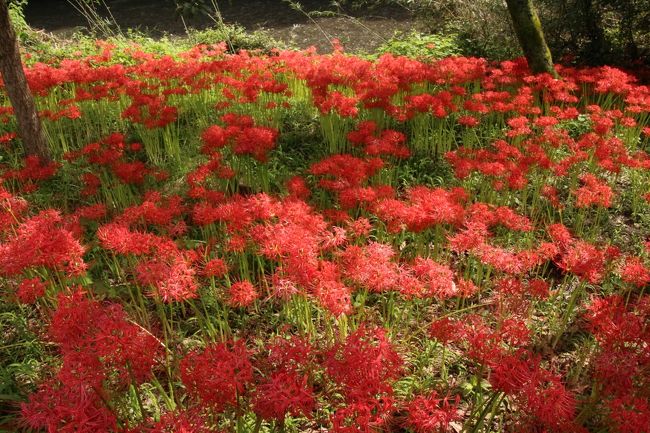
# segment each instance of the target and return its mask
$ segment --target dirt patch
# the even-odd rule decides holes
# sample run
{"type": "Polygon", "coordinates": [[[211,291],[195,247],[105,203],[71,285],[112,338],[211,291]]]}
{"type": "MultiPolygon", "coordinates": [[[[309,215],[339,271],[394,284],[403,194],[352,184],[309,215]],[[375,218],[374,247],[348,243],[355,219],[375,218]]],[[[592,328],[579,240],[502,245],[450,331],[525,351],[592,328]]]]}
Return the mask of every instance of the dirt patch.
{"type": "MultiPolygon", "coordinates": [[[[339,39],[347,50],[352,52],[371,51],[388,39],[397,31],[408,31],[415,27],[415,20],[409,11],[399,6],[357,10],[340,10],[336,16],[318,17],[312,19],[293,9],[283,0],[233,0],[219,2],[220,12],[225,22],[242,24],[247,30],[265,30],[275,39],[299,48],[315,46],[322,52],[331,51],[330,39],[339,39]]],[[[161,0],[105,0],[110,13],[120,28],[135,28],[157,38],[164,34],[183,35],[188,27],[203,29],[214,25],[214,21],[204,15],[182,20],[176,15],[173,2],[161,0]]],[[[30,0],[25,12],[27,22],[32,26],[62,36],[69,35],[74,31],[87,26],[87,20],[66,0],[30,0]]],[[[313,0],[300,1],[305,11],[328,10],[328,2],[313,0]]],[[[103,17],[109,17],[109,12],[102,8],[97,9],[103,17]]]]}

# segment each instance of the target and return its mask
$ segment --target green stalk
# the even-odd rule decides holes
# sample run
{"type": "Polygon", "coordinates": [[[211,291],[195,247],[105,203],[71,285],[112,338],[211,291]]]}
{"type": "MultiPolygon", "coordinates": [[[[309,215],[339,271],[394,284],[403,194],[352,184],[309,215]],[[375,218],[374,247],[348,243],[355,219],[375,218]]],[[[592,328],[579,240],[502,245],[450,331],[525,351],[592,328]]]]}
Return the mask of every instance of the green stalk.
{"type": "Polygon", "coordinates": [[[569,320],[574,310],[578,300],[586,287],[586,283],[580,282],[571,295],[568,305],[562,318],[560,326],[557,334],[552,344],[552,348],[555,349],[560,339],[564,333],[569,320]]]}

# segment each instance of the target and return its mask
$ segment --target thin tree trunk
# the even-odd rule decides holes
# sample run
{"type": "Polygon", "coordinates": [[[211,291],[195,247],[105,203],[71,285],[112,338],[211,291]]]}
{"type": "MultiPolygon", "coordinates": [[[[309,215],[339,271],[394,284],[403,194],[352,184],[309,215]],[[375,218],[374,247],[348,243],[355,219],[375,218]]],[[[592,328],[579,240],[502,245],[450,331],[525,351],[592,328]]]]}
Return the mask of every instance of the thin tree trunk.
{"type": "Polygon", "coordinates": [[[639,55],[638,45],[636,43],[634,35],[634,27],[635,29],[634,17],[637,11],[634,10],[633,6],[630,6],[624,10],[621,22],[621,32],[625,41],[624,50],[629,62],[633,62],[638,59],[639,55]]]}
{"type": "Polygon", "coordinates": [[[586,31],[589,38],[588,47],[588,61],[594,64],[603,64],[609,49],[608,49],[604,32],[600,22],[600,16],[594,11],[593,4],[593,0],[581,0],[579,3],[582,10],[582,14],[586,31]]]}
{"type": "Polygon", "coordinates": [[[557,78],[558,76],[554,68],[550,51],[544,37],[540,21],[536,11],[533,6],[532,0],[506,0],[507,5],[512,19],[514,29],[530,68],[533,73],[548,73],[557,78]]]}
{"type": "Polygon", "coordinates": [[[22,65],[17,38],[10,21],[7,0],[0,0],[0,71],[4,84],[5,90],[13,107],[18,126],[18,133],[22,141],[26,154],[36,155],[49,161],[50,155],[46,139],[44,135],[32,95],[28,86],[22,65]]]}

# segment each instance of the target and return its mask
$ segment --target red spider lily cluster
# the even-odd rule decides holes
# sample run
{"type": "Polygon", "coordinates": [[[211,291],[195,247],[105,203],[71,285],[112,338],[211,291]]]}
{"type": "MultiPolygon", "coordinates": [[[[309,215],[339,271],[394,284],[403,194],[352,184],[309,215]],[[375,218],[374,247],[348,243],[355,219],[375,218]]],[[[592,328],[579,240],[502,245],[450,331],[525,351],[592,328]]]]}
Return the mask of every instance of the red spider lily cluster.
{"type": "Polygon", "coordinates": [[[529,74],[523,59],[493,65],[482,59],[458,57],[427,63],[387,54],[373,61],[343,54],[319,55],[312,51],[226,54],[224,45],[201,46],[173,56],[148,53],[135,46],[122,49],[101,41],[98,55],[29,65],[25,70],[40,109],[56,161],[23,158],[11,107],[0,92],[0,230],[0,279],[2,303],[40,317],[33,329],[49,346],[32,381],[22,385],[23,402],[14,408],[22,427],[53,432],[259,432],[263,431],[398,432],[578,432],[647,433],[650,429],[650,184],[650,89],[615,68],[579,69],[557,66],[562,79],[529,74]]]}

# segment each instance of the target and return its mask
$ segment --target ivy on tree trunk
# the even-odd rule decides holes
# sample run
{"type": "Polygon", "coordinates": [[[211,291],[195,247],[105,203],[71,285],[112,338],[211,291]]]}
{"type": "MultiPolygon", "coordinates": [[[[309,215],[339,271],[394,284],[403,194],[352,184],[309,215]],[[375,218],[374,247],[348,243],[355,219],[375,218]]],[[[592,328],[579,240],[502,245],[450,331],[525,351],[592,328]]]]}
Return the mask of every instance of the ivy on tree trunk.
{"type": "Polygon", "coordinates": [[[529,67],[533,73],[548,73],[557,78],[558,76],[554,68],[551,53],[545,40],[540,20],[531,0],[506,0],[507,6],[512,19],[514,29],[525,56],[528,62],[529,67]]]}
{"type": "Polygon", "coordinates": [[[26,153],[30,155],[36,155],[49,161],[50,156],[47,141],[44,135],[33,98],[28,86],[22,65],[18,43],[15,32],[10,21],[7,0],[0,0],[0,73],[4,83],[4,87],[14,111],[18,126],[18,133],[21,139],[26,153]]]}

